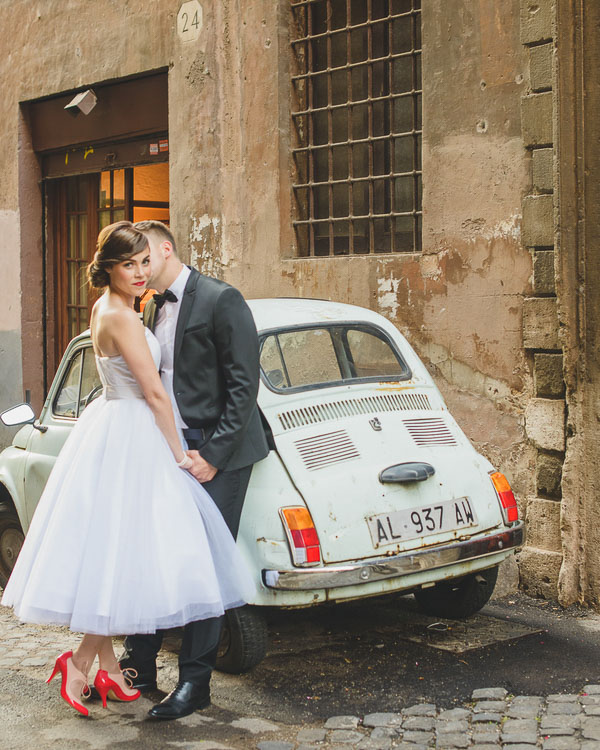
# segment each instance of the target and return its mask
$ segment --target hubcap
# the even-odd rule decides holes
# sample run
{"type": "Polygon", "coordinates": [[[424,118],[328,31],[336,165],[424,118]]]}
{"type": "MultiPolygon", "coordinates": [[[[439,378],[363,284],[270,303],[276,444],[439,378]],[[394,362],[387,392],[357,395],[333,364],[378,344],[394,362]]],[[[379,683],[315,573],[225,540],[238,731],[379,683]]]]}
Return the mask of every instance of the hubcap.
{"type": "Polygon", "coordinates": [[[219,659],[225,656],[229,650],[231,645],[231,635],[229,626],[226,620],[223,624],[220,641],[217,655],[219,659]]]}
{"type": "Polygon", "coordinates": [[[19,529],[13,528],[9,528],[4,531],[0,537],[0,559],[4,568],[9,571],[13,568],[24,541],[24,535],[19,529]]]}

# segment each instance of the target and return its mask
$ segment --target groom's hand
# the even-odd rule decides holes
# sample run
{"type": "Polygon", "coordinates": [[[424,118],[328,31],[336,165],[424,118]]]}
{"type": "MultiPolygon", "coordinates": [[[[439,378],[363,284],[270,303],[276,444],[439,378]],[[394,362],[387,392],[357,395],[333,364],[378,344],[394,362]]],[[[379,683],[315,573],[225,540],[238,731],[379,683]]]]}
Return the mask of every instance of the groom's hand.
{"type": "Polygon", "coordinates": [[[201,456],[197,450],[188,450],[187,454],[192,460],[193,464],[189,471],[199,482],[204,483],[211,481],[215,476],[218,470],[218,469],[209,463],[201,456]]]}

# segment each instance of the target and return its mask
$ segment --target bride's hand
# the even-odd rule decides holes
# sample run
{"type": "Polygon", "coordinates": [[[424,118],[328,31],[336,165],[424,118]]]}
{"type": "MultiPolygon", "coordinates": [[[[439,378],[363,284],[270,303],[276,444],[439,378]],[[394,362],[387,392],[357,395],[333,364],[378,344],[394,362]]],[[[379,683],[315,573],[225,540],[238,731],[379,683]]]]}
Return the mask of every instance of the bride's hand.
{"type": "Polygon", "coordinates": [[[218,469],[209,463],[201,456],[197,450],[188,450],[187,454],[192,460],[192,465],[188,470],[199,482],[204,483],[211,481],[215,476],[218,470],[218,469]]]}

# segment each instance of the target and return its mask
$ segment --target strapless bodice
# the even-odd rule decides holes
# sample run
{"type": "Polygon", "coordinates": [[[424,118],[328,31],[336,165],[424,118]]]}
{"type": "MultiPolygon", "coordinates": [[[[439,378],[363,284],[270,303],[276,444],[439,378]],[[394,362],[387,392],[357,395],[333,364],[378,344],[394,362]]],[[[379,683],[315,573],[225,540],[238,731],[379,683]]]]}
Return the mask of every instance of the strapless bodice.
{"type": "MultiPolygon", "coordinates": [[[[112,356],[96,356],[96,362],[99,375],[104,388],[105,399],[143,398],[143,392],[121,354],[112,356]]],[[[145,327],[145,336],[156,367],[158,369],[161,357],[160,344],[151,331],[145,327]]]]}

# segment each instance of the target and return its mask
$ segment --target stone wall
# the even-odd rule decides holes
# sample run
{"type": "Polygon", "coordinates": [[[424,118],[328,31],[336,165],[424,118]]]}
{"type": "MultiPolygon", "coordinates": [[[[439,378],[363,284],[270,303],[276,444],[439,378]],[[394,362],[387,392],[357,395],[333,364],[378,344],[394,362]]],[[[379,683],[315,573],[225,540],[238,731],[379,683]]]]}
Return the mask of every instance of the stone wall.
{"type": "Polygon", "coordinates": [[[560,336],[564,354],[567,414],[565,434],[566,449],[562,480],[561,529],[563,558],[558,587],[559,600],[565,605],[578,600],[597,607],[600,600],[600,548],[598,456],[600,441],[600,322],[600,244],[597,239],[600,228],[600,187],[598,181],[600,162],[600,41],[597,31],[600,25],[600,6],[593,0],[561,0],[557,5],[556,31],[558,40],[556,48],[554,113],[556,138],[555,181],[559,197],[555,207],[557,262],[557,289],[560,336]]]}
{"type": "Polygon", "coordinates": [[[531,157],[531,178],[528,193],[523,200],[522,243],[532,254],[533,270],[531,295],[524,300],[523,321],[523,343],[533,370],[533,394],[526,407],[525,420],[526,436],[535,450],[535,477],[534,494],[527,499],[528,545],[519,555],[521,580],[524,589],[532,594],[553,598],[557,596],[558,579],[562,561],[560,526],[561,478],[565,447],[565,411],[562,349],[559,336],[555,274],[554,172],[553,95],[555,41],[554,36],[554,2],[521,1],[521,41],[528,51],[530,73],[528,90],[521,101],[523,144],[531,157]]]}

